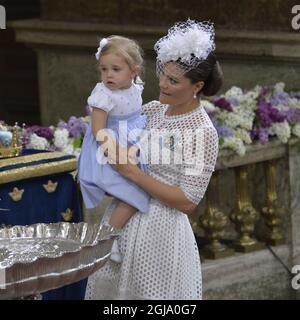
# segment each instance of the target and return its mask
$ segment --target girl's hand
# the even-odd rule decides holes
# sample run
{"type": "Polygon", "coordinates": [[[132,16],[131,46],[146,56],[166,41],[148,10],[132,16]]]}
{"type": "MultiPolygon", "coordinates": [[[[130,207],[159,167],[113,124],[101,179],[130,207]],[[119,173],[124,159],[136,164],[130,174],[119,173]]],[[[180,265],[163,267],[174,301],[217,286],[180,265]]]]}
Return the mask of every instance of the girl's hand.
{"type": "Polygon", "coordinates": [[[108,157],[108,161],[112,167],[122,175],[128,178],[133,174],[138,172],[140,170],[137,165],[138,161],[138,158],[137,158],[139,150],[136,146],[132,145],[128,147],[123,147],[118,144],[116,144],[109,150],[110,149],[105,150],[104,155],[108,157]]]}

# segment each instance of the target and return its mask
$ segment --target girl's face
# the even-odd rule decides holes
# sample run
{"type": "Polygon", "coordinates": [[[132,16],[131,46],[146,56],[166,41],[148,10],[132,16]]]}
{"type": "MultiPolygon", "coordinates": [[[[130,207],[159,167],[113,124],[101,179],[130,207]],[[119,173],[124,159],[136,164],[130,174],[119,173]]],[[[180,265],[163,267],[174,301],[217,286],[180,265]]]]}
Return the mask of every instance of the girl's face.
{"type": "Polygon", "coordinates": [[[173,63],[169,63],[164,66],[162,71],[159,76],[159,84],[160,92],[159,99],[162,104],[168,104],[173,106],[190,104],[193,99],[194,94],[199,92],[203,85],[203,81],[193,84],[191,83],[190,79],[186,78],[182,69],[177,65],[173,63]]]}
{"type": "Polygon", "coordinates": [[[101,76],[102,80],[106,87],[112,90],[124,89],[128,88],[132,85],[132,81],[137,74],[137,72],[131,69],[125,59],[121,56],[117,54],[113,53],[109,53],[104,55],[100,57],[100,68],[101,76]]]}

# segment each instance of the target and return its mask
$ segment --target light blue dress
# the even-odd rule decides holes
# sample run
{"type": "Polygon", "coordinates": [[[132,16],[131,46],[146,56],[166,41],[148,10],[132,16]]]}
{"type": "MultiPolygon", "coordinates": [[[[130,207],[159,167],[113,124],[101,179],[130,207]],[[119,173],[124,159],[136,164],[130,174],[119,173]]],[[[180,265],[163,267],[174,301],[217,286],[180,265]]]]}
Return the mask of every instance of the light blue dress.
{"type": "MultiPolygon", "coordinates": [[[[79,160],[78,171],[78,175],[84,203],[87,208],[93,208],[101,203],[106,193],[129,204],[137,209],[142,213],[148,212],[149,206],[150,196],[144,191],[132,182],[121,175],[108,164],[102,149],[94,137],[91,126],[90,125],[85,135],[79,160]]],[[[143,86],[133,83],[131,87],[127,89],[117,90],[111,90],[105,87],[103,83],[98,83],[92,92],[88,99],[88,105],[92,108],[99,108],[105,110],[108,114],[107,123],[107,127],[121,145],[125,146],[127,142],[139,146],[139,142],[140,138],[138,134],[132,135],[133,130],[137,132],[146,127],[147,119],[141,112],[142,99],[141,96],[143,86]]],[[[141,162],[139,165],[142,170],[146,172],[147,166],[141,162]]]]}

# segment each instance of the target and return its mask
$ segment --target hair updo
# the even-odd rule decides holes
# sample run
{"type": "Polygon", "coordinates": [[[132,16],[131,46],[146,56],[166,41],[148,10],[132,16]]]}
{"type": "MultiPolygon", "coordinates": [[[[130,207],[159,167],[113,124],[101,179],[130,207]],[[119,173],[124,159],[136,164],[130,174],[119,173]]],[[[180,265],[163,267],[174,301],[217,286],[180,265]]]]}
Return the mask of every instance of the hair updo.
{"type": "Polygon", "coordinates": [[[197,92],[199,96],[202,92],[206,96],[211,96],[217,93],[220,89],[223,83],[223,72],[221,67],[214,54],[210,53],[206,59],[195,68],[185,73],[185,77],[191,80],[193,84],[203,80],[204,85],[201,91],[197,92]]]}

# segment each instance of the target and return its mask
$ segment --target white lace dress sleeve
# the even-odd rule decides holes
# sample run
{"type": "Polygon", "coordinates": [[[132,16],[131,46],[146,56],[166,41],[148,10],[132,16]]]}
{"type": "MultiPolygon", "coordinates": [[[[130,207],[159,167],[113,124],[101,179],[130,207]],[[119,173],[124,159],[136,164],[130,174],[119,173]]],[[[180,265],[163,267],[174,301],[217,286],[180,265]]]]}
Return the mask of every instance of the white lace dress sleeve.
{"type": "Polygon", "coordinates": [[[191,143],[185,148],[184,157],[190,159],[192,163],[183,163],[181,170],[181,175],[180,188],[188,199],[196,205],[200,202],[204,195],[215,167],[215,165],[218,153],[218,136],[215,128],[211,126],[199,129],[197,135],[199,136],[194,136],[191,143]]]}

